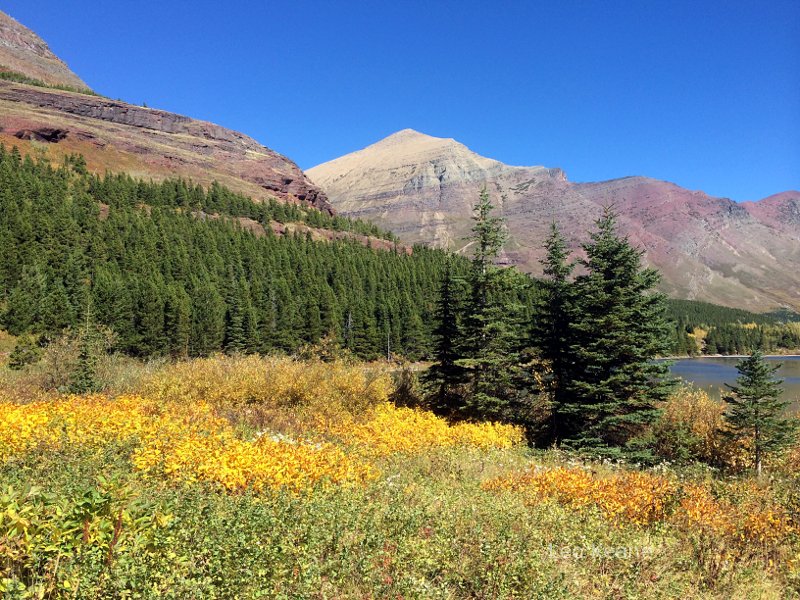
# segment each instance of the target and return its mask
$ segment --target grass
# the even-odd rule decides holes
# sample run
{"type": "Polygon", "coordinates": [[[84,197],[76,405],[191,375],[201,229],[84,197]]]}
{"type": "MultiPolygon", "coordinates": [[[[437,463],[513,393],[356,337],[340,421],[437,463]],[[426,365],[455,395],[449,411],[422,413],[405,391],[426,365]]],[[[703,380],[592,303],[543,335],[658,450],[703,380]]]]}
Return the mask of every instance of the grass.
{"type": "MultiPolygon", "coordinates": [[[[719,478],[713,471],[666,468],[648,472],[612,464],[585,464],[555,451],[537,451],[520,444],[510,431],[460,433],[426,414],[393,409],[386,402],[392,386],[381,366],[269,358],[216,358],[179,364],[143,365],[124,361],[110,369],[106,395],[94,399],[39,396],[35,405],[0,379],[0,405],[30,417],[34,408],[63,411],[39,432],[38,441],[7,455],[0,469],[0,588],[10,598],[562,598],[784,598],[798,594],[796,533],[780,530],[780,539],[746,545],[744,552],[715,530],[683,526],[680,491],[695,486],[709,493],[711,516],[758,506],[780,508],[790,520],[800,500],[793,477],[777,473],[765,483],[719,478]],[[268,438],[288,448],[329,444],[349,460],[368,463],[376,475],[356,483],[319,482],[297,489],[282,485],[228,487],[213,477],[186,477],[191,468],[211,469],[215,462],[204,463],[193,453],[177,472],[167,468],[179,440],[211,440],[222,431],[226,449],[268,438]],[[645,496],[652,478],[666,481],[673,496],[642,522],[608,516],[616,500],[639,501],[628,493],[633,488],[645,496]],[[160,431],[159,469],[147,471],[137,468],[136,455],[147,447],[148,431],[160,431]],[[563,474],[540,486],[541,476],[559,470],[563,474]]],[[[768,531],[779,532],[778,525],[767,522],[768,531]]]]}
{"type": "Polygon", "coordinates": [[[0,70],[0,80],[3,80],[46,88],[78,93],[95,96],[101,96],[88,88],[79,88],[67,85],[55,84],[48,84],[41,80],[24,75],[14,71],[4,70],[0,70]]]}

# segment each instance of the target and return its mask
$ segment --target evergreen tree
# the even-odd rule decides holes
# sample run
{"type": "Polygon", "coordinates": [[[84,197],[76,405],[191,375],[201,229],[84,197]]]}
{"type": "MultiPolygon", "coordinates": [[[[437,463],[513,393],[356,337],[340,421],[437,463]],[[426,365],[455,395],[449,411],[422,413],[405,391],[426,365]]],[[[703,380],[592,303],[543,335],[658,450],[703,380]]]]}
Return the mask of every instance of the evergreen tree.
{"type": "Polygon", "coordinates": [[[791,401],[780,399],[782,380],[776,378],[775,373],[781,366],[770,366],[764,359],[760,350],[739,362],[737,368],[739,375],[735,385],[726,385],[732,392],[724,397],[729,408],[726,417],[728,428],[725,433],[740,441],[747,441],[752,452],[753,465],[757,475],[761,476],[763,459],[767,456],[785,449],[795,440],[797,429],[797,423],[794,419],[786,418],[785,411],[791,401]]]}
{"type": "Polygon", "coordinates": [[[569,401],[567,385],[573,374],[575,362],[572,351],[571,328],[574,306],[574,286],[570,279],[575,264],[570,262],[566,241],[554,221],[551,232],[544,245],[547,254],[542,260],[544,278],[540,283],[540,294],[537,298],[534,309],[534,320],[532,326],[532,344],[549,368],[545,373],[544,380],[551,398],[549,430],[545,435],[543,441],[547,444],[558,443],[569,428],[565,421],[569,417],[563,412],[569,401]]]}
{"type": "Polygon", "coordinates": [[[174,358],[187,358],[189,354],[189,348],[191,333],[191,299],[182,286],[174,283],[168,291],[165,307],[165,331],[168,342],[170,356],[174,358]]]}
{"type": "Polygon", "coordinates": [[[20,370],[30,364],[37,362],[41,357],[41,349],[36,343],[32,336],[28,335],[24,335],[17,339],[15,346],[9,357],[8,367],[13,370],[20,370]]]}
{"type": "Polygon", "coordinates": [[[519,363],[521,340],[518,314],[521,306],[514,301],[515,292],[519,292],[520,282],[514,270],[501,268],[494,264],[507,238],[504,220],[493,215],[494,208],[484,187],[474,208],[473,240],[476,248],[469,274],[470,296],[467,304],[464,328],[463,358],[457,359],[456,364],[466,369],[470,387],[464,401],[462,410],[464,417],[483,418],[525,422],[524,393],[516,384],[520,373],[519,363]]]}
{"type": "Polygon", "coordinates": [[[97,381],[96,375],[97,361],[98,333],[92,321],[91,312],[91,302],[87,303],[84,327],[79,336],[79,354],[77,367],[71,378],[69,392],[76,394],[84,394],[98,391],[100,386],[97,381]]]}
{"type": "Polygon", "coordinates": [[[583,247],[587,257],[582,263],[587,272],[575,280],[575,306],[570,335],[574,367],[565,388],[565,402],[561,408],[568,426],[563,437],[567,445],[600,454],[615,455],[625,454],[632,458],[649,458],[648,449],[635,447],[640,435],[658,415],[657,405],[668,397],[673,383],[667,378],[668,364],[652,360],[666,354],[669,349],[669,326],[665,316],[665,297],[654,290],[660,278],[655,270],[642,267],[642,253],[618,233],[616,214],[608,207],[596,224],[597,229],[583,247]]]}
{"type": "Polygon", "coordinates": [[[464,299],[463,282],[455,277],[453,260],[447,259],[440,287],[435,316],[436,326],[434,330],[433,363],[423,376],[423,381],[427,388],[427,402],[432,409],[443,414],[453,414],[463,403],[463,386],[466,380],[466,370],[458,362],[462,357],[462,318],[464,299]]]}

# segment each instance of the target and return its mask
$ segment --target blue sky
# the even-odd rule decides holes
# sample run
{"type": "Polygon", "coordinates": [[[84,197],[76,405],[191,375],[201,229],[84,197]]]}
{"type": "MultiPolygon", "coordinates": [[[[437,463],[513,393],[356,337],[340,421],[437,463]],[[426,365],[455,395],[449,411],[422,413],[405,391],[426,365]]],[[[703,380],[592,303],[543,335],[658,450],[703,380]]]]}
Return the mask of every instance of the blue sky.
{"type": "Polygon", "coordinates": [[[800,189],[800,1],[657,1],[653,0],[525,2],[386,2],[158,1],[0,0],[1,8],[37,32],[94,89],[109,96],[206,119],[245,132],[307,168],[365,146],[407,126],[432,135],[455,138],[481,154],[512,164],[562,167],[572,181],[590,181],[642,174],[736,200],[755,199],[788,189],[800,189]]]}

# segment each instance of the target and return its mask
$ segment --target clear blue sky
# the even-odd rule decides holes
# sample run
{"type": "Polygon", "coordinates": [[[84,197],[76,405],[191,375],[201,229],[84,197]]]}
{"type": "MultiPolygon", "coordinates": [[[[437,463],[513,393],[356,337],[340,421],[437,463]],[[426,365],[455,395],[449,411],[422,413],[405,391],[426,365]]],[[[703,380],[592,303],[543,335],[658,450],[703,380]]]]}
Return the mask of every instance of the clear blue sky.
{"type": "Polygon", "coordinates": [[[0,0],[0,7],[37,32],[94,89],[109,96],[206,119],[245,132],[306,168],[362,147],[407,126],[432,135],[455,138],[482,154],[511,164],[561,166],[572,181],[588,181],[642,174],[738,200],[755,199],[788,189],[800,189],[800,0],[724,1],[598,1],[505,2],[441,1],[409,2],[211,1],[0,0]]]}

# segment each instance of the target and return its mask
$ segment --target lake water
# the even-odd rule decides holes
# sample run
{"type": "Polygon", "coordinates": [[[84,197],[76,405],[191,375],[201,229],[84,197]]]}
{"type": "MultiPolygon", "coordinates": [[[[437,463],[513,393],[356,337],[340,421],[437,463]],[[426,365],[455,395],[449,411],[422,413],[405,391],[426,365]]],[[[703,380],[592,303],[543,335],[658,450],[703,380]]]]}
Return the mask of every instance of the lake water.
{"type": "MultiPolygon", "coordinates": [[[[705,390],[713,397],[719,399],[723,389],[726,390],[724,383],[734,384],[738,375],[736,364],[742,359],[725,357],[703,357],[698,358],[675,360],[670,369],[672,374],[705,390]]],[[[784,391],[782,398],[791,400],[796,410],[800,407],[800,356],[786,356],[782,357],[767,357],[766,360],[772,364],[782,364],[781,369],[775,374],[780,378],[784,379],[783,387],[784,391]]]]}

